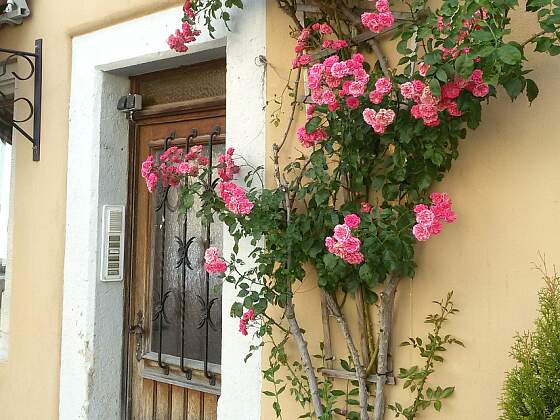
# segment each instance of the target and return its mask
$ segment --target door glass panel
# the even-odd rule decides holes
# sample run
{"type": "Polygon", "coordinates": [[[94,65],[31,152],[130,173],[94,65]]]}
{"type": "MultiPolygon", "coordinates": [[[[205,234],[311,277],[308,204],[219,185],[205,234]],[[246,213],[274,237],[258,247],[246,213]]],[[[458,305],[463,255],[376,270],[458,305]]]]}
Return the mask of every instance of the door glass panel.
{"type": "MultiPolygon", "coordinates": [[[[206,286],[206,274],[204,268],[204,252],[206,248],[207,233],[206,228],[196,216],[202,205],[198,200],[185,216],[178,208],[178,189],[171,188],[167,193],[165,208],[157,209],[157,205],[163,201],[166,191],[160,186],[155,196],[153,206],[152,229],[154,241],[152,261],[152,306],[151,351],[168,355],[182,357],[181,337],[184,336],[184,358],[205,361],[206,341],[208,339],[208,363],[221,364],[221,276],[210,274],[208,290],[206,286]],[[183,270],[185,271],[185,311],[183,319],[181,307],[183,270]],[[182,259],[185,248],[188,248],[188,261],[192,268],[182,259]],[[205,316],[209,305],[209,317],[205,316]]],[[[222,223],[216,219],[210,229],[210,245],[222,251],[222,223]]],[[[213,145],[213,161],[216,162],[218,155],[224,153],[224,145],[213,145]]]]}

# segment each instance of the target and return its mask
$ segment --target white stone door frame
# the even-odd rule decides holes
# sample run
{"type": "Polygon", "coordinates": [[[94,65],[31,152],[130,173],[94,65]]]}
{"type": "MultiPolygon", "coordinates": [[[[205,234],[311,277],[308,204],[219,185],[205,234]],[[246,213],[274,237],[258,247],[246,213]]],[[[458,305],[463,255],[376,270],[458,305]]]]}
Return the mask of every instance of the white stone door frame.
{"type": "MultiPolygon", "coordinates": [[[[169,51],[165,41],[180,23],[181,8],[173,8],[73,38],[72,46],[72,70],[69,129],[65,259],[61,357],[59,416],[61,420],[96,419],[118,419],[121,414],[121,386],[124,283],[102,283],[99,278],[101,211],[104,204],[127,204],[128,125],[125,117],[116,110],[117,99],[129,91],[128,76],[207,60],[225,54],[227,66],[227,144],[246,156],[256,166],[265,165],[265,70],[257,58],[266,52],[266,2],[262,0],[245,0],[245,10],[233,13],[230,33],[218,22],[214,40],[204,33],[190,48],[188,53],[180,55],[169,51]]],[[[221,420],[255,420],[260,418],[261,380],[260,355],[256,354],[245,364],[243,360],[248,350],[249,340],[238,333],[238,320],[230,318],[229,311],[236,294],[232,286],[226,283],[223,288],[222,385],[217,417],[221,420]]],[[[233,244],[225,229],[224,234],[224,252],[227,256],[233,244]]]]}

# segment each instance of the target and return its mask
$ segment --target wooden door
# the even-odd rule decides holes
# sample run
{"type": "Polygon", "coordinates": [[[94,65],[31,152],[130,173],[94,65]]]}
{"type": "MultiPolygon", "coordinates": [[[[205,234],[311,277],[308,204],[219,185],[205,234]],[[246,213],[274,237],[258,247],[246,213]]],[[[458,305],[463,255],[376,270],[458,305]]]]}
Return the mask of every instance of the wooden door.
{"type": "Polygon", "coordinates": [[[127,346],[126,417],[132,419],[215,420],[220,386],[221,339],[221,279],[206,275],[203,269],[204,250],[209,246],[222,247],[221,224],[217,221],[210,225],[210,233],[195,215],[198,203],[186,215],[177,210],[177,189],[159,189],[150,195],[140,174],[141,164],[149,154],[158,155],[167,147],[178,146],[186,149],[196,144],[203,144],[207,157],[210,151],[215,160],[219,153],[223,153],[225,145],[225,102],[222,97],[208,100],[197,100],[173,106],[155,106],[148,110],[136,113],[131,128],[131,148],[129,202],[129,271],[127,291],[129,336],[127,346]]]}

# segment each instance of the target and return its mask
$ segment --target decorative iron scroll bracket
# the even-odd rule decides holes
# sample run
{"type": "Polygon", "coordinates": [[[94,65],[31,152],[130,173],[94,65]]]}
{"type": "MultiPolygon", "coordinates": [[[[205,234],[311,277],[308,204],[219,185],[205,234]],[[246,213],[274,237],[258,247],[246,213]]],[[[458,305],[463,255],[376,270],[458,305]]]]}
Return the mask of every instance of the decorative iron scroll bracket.
{"type": "MultiPolygon", "coordinates": [[[[4,113],[0,112],[0,122],[5,124],[17,130],[23,136],[31,142],[33,146],[33,161],[40,161],[41,121],[42,83],[42,39],[35,40],[35,52],[29,52],[19,51],[10,49],[0,48],[0,53],[4,53],[9,54],[7,58],[0,62],[0,77],[6,76],[8,62],[14,58],[23,58],[30,65],[30,70],[28,74],[21,75],[17,72],[12,72],[13,77],[20,81],[25,81],[33,78],[34,82],[34,94],[33,101],[24,97],[14,99],[10,106],[20,102],[24,103],[28,108],[28,114],[26,118],[20,119],[13,118],[13,121],[6,121],[3,117],[4,113]],[[32,120],[33,120],[33,131],[31,134],[19,124],[32,120]]],[[[6,99],[6,95],[0,91],[0,99],[6,99]]]]}

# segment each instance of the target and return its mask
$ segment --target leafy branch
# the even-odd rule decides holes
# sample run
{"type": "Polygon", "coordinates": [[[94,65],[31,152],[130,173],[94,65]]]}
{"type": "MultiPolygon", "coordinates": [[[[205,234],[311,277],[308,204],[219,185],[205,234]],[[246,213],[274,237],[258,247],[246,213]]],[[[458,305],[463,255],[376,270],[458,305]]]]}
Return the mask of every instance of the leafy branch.
{"type": "Polygon", "coordinates": [[[439,306],[439,312],[427,316],[425,323],[433,325],[432,332],[428,334],[427,340],[419,337],[411,338],[400,346],[411,346],[418,351],[421,358],[425,359],[423,367],[415,366],[408,369],[401,368],[398,377],[404,381],[403,388],[408,389],[415,396],[412,404],[405,408],[398,402],[388,407],[396,413],[396,417],[403,416],[408,420],[416,418],[420,410],[425,410],[431,406],[438,412],[442,407],[442,400],[451,396],[454,392],[454,387],[428,386],[428,380],[435,370],[435,362],[442,363],[444,359],[441,354],[451,345],[459,345],[464,347],[463,343],[450,335],[442,335],[441,331],[444,324],[448,321],[450,316],[460,311],[455,308],[452,299],[454,291],[450,291],[444,300],[432,302],[439,306]]]}

